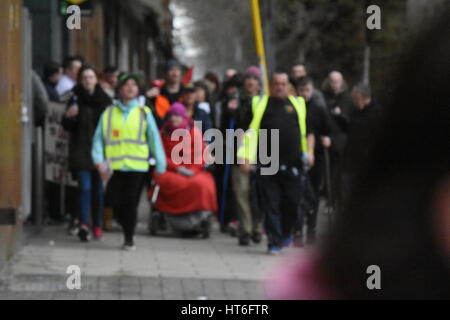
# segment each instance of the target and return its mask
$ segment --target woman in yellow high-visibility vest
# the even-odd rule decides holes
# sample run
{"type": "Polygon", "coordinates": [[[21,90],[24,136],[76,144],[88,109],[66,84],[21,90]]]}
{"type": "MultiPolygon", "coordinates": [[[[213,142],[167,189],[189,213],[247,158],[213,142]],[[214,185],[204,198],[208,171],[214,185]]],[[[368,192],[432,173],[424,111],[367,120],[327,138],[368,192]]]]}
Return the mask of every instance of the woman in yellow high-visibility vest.
{"type": "Polygon", "coordinates": [[[118,100],[102,114],[95,133],[92,152],[93,160],[104,181],[109,178],[111,169],[113,173],[109,185],[114,213],[122,227],[125,239],[123,249],[129,251],[135,251],[134,235],[137,218],[137,209],[142,188],[148,175],[150,152],[156,159],[156,174],[165,173],[167,164],[158,129],[149,107],[139,105],[138,97],[139,93],[139,78],[132,74],[124,74],[119,79],[118,91],[120,99],[118,100]]]}

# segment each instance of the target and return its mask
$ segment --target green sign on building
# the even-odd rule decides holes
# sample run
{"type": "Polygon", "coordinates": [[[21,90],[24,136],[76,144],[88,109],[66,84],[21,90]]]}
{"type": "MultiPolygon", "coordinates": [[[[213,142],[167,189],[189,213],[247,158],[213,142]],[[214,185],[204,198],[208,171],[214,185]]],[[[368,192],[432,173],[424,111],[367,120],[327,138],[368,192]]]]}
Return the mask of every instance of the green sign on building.
{"type": "Polygon", "coordinates": [[[81,14],[84,16],[89,16],[93,14],[93,9],[95,0],[59,0],[59,11],[62,16],[68,15],[67,14],[67,8],[71,6],[72,5],[77,5],[79,6],[81,10],[81,14]]]}

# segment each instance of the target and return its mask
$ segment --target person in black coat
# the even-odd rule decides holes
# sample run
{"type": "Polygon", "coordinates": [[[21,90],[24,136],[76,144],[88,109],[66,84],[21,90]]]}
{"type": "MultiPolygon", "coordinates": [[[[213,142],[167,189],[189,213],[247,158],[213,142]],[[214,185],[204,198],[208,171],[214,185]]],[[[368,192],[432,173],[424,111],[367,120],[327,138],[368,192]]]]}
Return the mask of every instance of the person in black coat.
{"type": "Polygon", "coordinates": [[[370,87],[364,84],[357,84],[352,91],[352,96],[354,107],[352,111],[348,116],[344,115],[340,115],[337,119],[340,126],[347,135],[347,144],[344,150],[343,159],[342,199],[348,198],[351,192],[352,182],[356,173],[362,170],[371,157],[370,151],[375,139],[376,127],[381,117],[381,107],[373,100],[370,87]]]}
{"type": "MultiPolygon", "coordinates": [[[[219,216],[222,232],[228,232],[233,236],[237,235],[236,223],[238,218],[238,208],[234,190],[233,182],[230,176],[230,171],[227,170],[227,156],[226,139],[224,139],[222,152],[223,158],[223,164],[216,163],[215,175],[218,194],[218,199],[220,206],[220,212],[219,216]]],[[[219,128],[225,138],[227,129],[235,129],[240,126],[237,116],[237,109],[240,99],[240,91],[242,84],[242,75],[237,74],[224,83],[220,101],[220,115],[219,128]],[[232,104],[236,108],[229,108],[232,104]]],[[[230,152],[229,157],[235,155],[236,150],[227,150],[230,152]]]]}
{"type": "Polygon", "coordinates": [[[314,94],[315,90],[313,80],[308,77],[299,78],[295,83],[295,87],[298,95],[304,98],[306,103],[308,122],[313,126],[312,130],[315,136],[316,146],[314,152],[314,156],[315,160],[314,165],[309,171],[305,178],[306,186],[305,191],[303,194],[305,206],[301,208],[302,211],[299,218],[299,223],[297,227],[297,232],[295,241],[297,246],[303,246],[303,220],[306,216],[307,226],[307,242],[311,244],[315,241],[316,235],[317,215],[319,207],[320,194],[325,172],[325,149],[330,148],[332,144],[331,136],[332,132],[332,121],[331,117],[327,111],[327,106],[314,94]]]}
{"type": "Polygon", "coordinates": [[[68,109],[63,117],[62,124],[63,128],[70,133],[69,152],[69,166],[79,184],[80,198],[80,227],[78,235],[82,241],[87,241],[90,239],[89,218],[90,213],[92,212],[93,231],[95,238],[101,238],[102,234],[101,230],[103,197],[103,190],[102,182],[96,170],[91,157],[92,141],[98,122],[102,113],[112,102],[110,98],[99,85],[97,75],[94,69],[88,65],[79,70],[78,85],[73,89],[71,98],[68,103],[68,109]]]}
{"type": "MultiPolygon", "coordinates": [[[[342,115],[347,118],[353,107],[351,96],[347,89],[347,85],[341,72],[337,71],[334,71],[329,74],[325,83],[323,92],[327,106],[327,110],[331,118],[331,134],[330,138],[332,143],[330,149],[331,174],[332,178],[332,190],[334,195],[337,193],[341,186],[342,174],[342,159],[344,150],[347,140],[346,132],[342,130],[342,129],[338,122],[338,118],[342,115]]],[[[339,206],[338,197],[335,197],[331,200],[336,208],[339,206]]]]}

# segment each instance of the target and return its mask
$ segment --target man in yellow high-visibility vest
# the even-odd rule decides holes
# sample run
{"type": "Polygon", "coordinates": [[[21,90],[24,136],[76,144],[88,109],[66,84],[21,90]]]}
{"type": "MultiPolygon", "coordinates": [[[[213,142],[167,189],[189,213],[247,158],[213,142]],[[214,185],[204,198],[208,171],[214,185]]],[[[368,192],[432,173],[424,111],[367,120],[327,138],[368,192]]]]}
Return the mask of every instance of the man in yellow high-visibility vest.
{"type": "Polygon", "coordinates": [[[119,77],[118,91],[120,99],[114,102],[113,106],[107,108],[100,118],[94,137],[92,153],[93,160],[103,179],[108,180],[110,170],[114,171],[109,184],[111,192],[112,205],[114,213],[122,227],[125,239],[123,249],[129,251],[135,251],[134,235],[137,218],[137,209],[142,188],[148,175],[150,152],[156,159],[156,174],[163,174],[166,170],[166,159],[158,129],[149,107],[141,106],[137,98],[139,94],[139,78],[132,74],[125,74],[119,77]]]}
{"type": "MultiPolygon", "coordinates": [[[[259,169],[257,188],[260,196],[260,208],[264,216],[266,232],[268,236],[268,253],[276,255],[283,247],[288,246],[292,243],[292,234],[297,218],[299,203],[302,195],[301,184],[301,172],[306,167],[312,167],[314,163],[314,137],[311,126],[307,124],[306,109],[304,99],[300,97],[289,96],[289,76],[284,73],[276,73],[271,77],[270,88],[270,95],[253,98],[253,119],[240,147],[237,155],[241,162],[241,171],[246,172],[252,171],[252,165],[256,164],[259,169]],[[277,156],[280,169],[270,173],[266,169],[273,164],[263,164],[261,150],[278,150],[278,154],[270,154],[272,163],[277,156]],[[261,130],[279,130],[279,140],[275,141],[262,139],[261,130]],[[278,143],[278,147],[273,148],[273,143],[278,143]],[[265,148],[261,148],[262,144],[266,144],[265,148]]],[[[267,133],[266,137],[272,135],[267,133]]]]}

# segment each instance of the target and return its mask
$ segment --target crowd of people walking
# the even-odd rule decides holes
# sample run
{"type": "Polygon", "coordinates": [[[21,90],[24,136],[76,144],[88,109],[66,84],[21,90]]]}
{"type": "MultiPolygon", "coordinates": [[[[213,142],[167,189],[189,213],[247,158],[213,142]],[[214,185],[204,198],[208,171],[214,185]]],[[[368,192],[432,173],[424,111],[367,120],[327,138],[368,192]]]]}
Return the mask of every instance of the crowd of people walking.
{"type": "Polygon", "coordinates": [[[106,67],[101,74],[80,57],[68,57],[62,65],[52,62],[45,65],[42,80],[50,100],[68,105],[60,124],[70,134],[69,153],[69,169],[78,183],[77,208],[72,216],[70,231],[82,241],[103,238],[102,231],[111,227],[110,216],[105,214],[110,207],[124,234],[124,250],[135,250],[134,234],[137,222],[137,209],[143,188],[147,186],[152,204],[151,229],[173,227],[185,231],[191,228],[208,238],[211,221],[216,216],[223,232],[236,236],[241,247],[259,242],[267,235],[269,253],[276,254],[286,247],[313,244],[317,237],[317,219],[320,197],[325,195],[334,209],[344,205],[345,198],[350,193],[355,169],[367,159],[373,131],[370,127],[376,123],[380,112],[367,85],[358,83],[350,91],[341,72],[331,71],[320,90],[302,63],[294,65],[289,73],[277,72],[270,75],[270,92],[263,92],[262,73],[258,67],[252,66],[243,71],[227,69],[222,81],[212,71],[194,82],[183,75],[183,67],[175,60],[167,61],[164,79],[153,79],[147,83],[135,74],[120,72],[116,67],[106,67]],[[236,144],[225,139],[222,146],[225,159],[235,159],[239,161],[209,164],[204,156],[214,139],[205,132],[214,128],[226,135],[227,129],[258,133],[254,135],[247,134],[236,144]],[[268,165],[258,155],[258,136],[264,130],[277,130],[279,135],[277,160],[279,167],[275,174],[261,174],[268,165]],[[190,143],[179,152],[179,140],[190,143]],[[174,159],[174,154],[179,154],[183,160],[174,159]],[[184,133],[174,138],[181,129],[184,133]]]}

